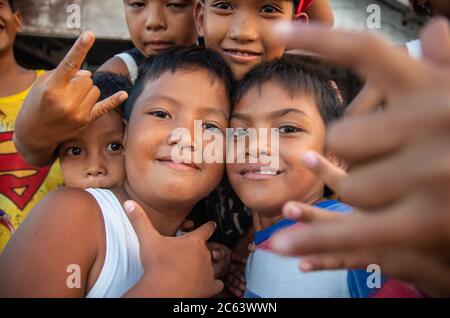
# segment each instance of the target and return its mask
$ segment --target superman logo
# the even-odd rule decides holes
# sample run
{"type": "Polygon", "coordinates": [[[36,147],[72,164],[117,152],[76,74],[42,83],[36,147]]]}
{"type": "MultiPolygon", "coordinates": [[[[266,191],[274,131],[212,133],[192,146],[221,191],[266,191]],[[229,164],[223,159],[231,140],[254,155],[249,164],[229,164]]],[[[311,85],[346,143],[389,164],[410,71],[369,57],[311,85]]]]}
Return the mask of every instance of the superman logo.
{"type": "Polygon", "coordinates": [[[32,199],[43,183],[47,176],[50,170],[50,167],[38,169],[27,164],[17,152],[13,144],[13,132],[0,132],[0,193],[7,197],[12,202],[22,211],[32,199]]]}

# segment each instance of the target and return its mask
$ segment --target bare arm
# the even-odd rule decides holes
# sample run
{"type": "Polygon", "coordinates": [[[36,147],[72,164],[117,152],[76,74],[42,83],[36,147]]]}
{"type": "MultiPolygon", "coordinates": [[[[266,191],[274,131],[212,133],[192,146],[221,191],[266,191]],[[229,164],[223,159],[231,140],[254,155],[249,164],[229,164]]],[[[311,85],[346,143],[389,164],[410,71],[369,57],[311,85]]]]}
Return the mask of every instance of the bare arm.
{"type": "Polygon", "coordinates": [[[84,297],[86,292],[90,269],[96,258],[98,249],[97,245],[103,237],[102,221],[98,206],[93,198],[83,190],[66,188],[55,192],[44,198],[31,212],[29,216],[13,236],[0,258],[0,297],[84,297]],[[67,281],[72,272],[67,273],[68,267],[72,263],[80,268],[80,288],[68,288],[67,281]]]}
{"type": "Polygon", "coordinates": [[[107,72],[116,74],[121,76],[128,77],[130,76],[129,72],[123,60],[117,57],[113,57],[107,61],[97,69],[97,72],[107,72]]]}

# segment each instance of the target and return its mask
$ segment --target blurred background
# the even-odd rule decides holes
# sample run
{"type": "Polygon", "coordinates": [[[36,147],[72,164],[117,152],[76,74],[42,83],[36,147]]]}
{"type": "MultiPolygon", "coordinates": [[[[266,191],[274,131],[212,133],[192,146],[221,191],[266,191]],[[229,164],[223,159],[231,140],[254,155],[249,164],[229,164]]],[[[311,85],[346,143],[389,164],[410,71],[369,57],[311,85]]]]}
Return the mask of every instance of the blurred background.
{"type": "MultiPolygon", "coordinates": [[[[84,65],[86,69],[94,70],[112,56],[133,47],[128,34],[123,7],[123,0],[16,0],[17,4],[23,15],[25,24],[25,31],[17,38],[15,51],[19,64],[32,69],[51,69],[55,67],[71,46],[80,33],[87,30],[93,31],[96,35],[98,40],[89,55],[84,65]],[[80,28],[68,28],[66,22],[73,4],[79,5],[81,21],[80,28]]],[[[408,0],[330,0],[335,16],[335,27],[357,30],[367,30],[368,6],[372,4],[378,4],[381,10],[381,27],[372,31],[395,43],[404,43],[418,37],[419,30],[423,24],[423,20],[412,13],[408,6],[408,0]]],[[[346,70],[327,65],[323,65],[324,70],[329,73],[338,84],[346,101],[351,100],[361,86],[360,81],[352,74],[346,70]]]]}

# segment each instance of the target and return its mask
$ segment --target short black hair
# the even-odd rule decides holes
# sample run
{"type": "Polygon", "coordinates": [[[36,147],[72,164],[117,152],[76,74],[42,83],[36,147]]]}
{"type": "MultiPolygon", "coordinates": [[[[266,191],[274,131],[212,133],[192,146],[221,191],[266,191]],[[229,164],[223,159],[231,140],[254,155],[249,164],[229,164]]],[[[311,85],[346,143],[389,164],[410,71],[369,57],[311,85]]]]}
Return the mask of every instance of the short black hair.
{"type": "Polygon", "coordinates": [[[131,116],[135,102],[142,93],[146,84],[150,81],[155,81],[166,72],[174,73],[179,70],[192,70],[203,69],[208,71],[223,82],[227,92],[227,96],[231,99],[231,94],[234,84],[232,72],[227,64],[219,54],[209,49],[203,48],[196,46],[184,46],[169,49],[157,55],[147,58],[140,67],[139,75],[127,101],[124,108],[124,118],[128,120],[131,116]]]}
{"type": "Polygon", "coordinates": [[[313,97],[323,121],[326,125],[342,116],[345,109],[342,101],[339,96],[338,90],[335,83],[325,77],[319,69],[313,65],[305,61],[303,56],[286,54],[281,58],[263,63],[256,66],[238,83],[232,98],[234,105],[238,103],[251,89],[256,87],[259,91],[263,84],[272,81],[278,84],[293,98],[306,94],[313,97]]]}
{"type": "Polygon", "coordinates": [[[16,10],[16,8],[14,0],[8,0],[8,4],[12,12],[15,12],[16,10]]]}
{"type": "MultiPolygon", "coordinates": [[[[95,72],[92,78],[94,85],[98,87],[100,91],[100,100],[105,99],[121,91],[126,91],[124,92],[130,93],[132,86],[132,84],[129,78],[117,74],[106,72],[95,72]]],[[[119,109],[123,107],[122,104],[119,109]]]]}
{"type": "MultiPolygon", "coordinates": [[[[297,13],[297,9],[299,5],[301,0],[292,0],[292,1],[294,5],[294,14],[297,13]]],[[[200,0],[204,3],[206,1],[204,0],[200,0]]]]}
{"type": "Polygon", "coordinates": [[[409,0],[410,4],[414,12],[419,15],[425,17],[431,17],[432,15],[432,10],[431,3],[428,1],[422,2],[424,1],[414,0],[409,0]]]}

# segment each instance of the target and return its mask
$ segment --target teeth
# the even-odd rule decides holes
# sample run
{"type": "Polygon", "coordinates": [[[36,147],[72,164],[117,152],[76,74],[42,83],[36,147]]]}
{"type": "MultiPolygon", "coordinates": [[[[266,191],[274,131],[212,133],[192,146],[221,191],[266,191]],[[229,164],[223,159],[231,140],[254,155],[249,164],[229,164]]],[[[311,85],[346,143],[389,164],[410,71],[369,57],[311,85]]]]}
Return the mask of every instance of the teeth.
{"type": "Polygon", "coordinates": [[[262,175],[277,175],[277,172],[275,171],[260,171],[259,173],[262,175]]]}
{"type": "Polygon", "coordinates": [[[233,54],[241,56],[253,56],[256,54],[252,54],[245,52],[231,51],[229,51],[233,54]]]}

